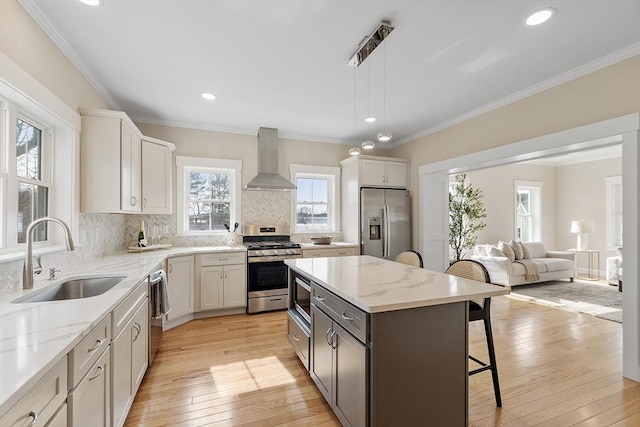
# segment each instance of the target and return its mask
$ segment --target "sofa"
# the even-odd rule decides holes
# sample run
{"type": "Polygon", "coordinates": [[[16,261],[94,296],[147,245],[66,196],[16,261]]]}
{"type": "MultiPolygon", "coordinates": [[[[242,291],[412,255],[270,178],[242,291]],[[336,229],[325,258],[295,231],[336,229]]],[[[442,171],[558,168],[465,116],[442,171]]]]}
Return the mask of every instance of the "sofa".
{"type": "Polygon", "coordinates": [[[469,258],[482,263],[488,270],[492,283],[509,287],[517,285],[564,279],[568,279],[572,282],[576,274],[575,252],[563,251],[548,251],[542,242],[531,242],[523,243],[511,241],[506,243],[501,241],[496,244],[477,245],[469,258]]]}

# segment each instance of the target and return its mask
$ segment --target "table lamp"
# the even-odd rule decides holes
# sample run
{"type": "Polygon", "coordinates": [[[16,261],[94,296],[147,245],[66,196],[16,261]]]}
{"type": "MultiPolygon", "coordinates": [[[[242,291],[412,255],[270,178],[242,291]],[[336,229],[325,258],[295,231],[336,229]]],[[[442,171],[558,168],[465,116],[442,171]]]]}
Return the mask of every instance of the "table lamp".
{"type": "Polygon", "coordinates": [[[595,226],[593,221],[577,220],[571,221],[571,226],[570,233],[577,233],[577,240],[576,249],[580,251],[587,250],[588,242],[588,234],[594,232],[595,226]]]}

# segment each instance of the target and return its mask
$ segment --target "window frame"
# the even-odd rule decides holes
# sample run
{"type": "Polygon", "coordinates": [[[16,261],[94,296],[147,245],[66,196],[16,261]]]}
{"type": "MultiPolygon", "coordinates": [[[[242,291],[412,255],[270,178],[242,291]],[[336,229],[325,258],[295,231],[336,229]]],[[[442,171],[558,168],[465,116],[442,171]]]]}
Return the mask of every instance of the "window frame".
{"type": "Polygon", "coordinates": [[[522,236],[518,236],[518,217],[520,217],[517,210],[518,206],[518,191],[525,190],[529,191],[530,197],[530,214],[528,215],[531,229],[531,240],[527,240],[527,242],[542,241],[542,209],[543,199],[542,201],[543,183],[540,181],[536,181],[514,180],[514,191],[513,195],[514,205],[513,215],[514,225],[514,236],[517,241],[522,241],[522,236]]]}
{"type": "Polygon", "coordinates": [[[207,158],[180,156],[176,156],[177,174],[177,235],[182,236],[196,236],[225,235],[228,233],[224,230],[189,230],[189,214],[187,212],[190,200],[190,195],[188,174],[192,172],[219,173],[230,174],[230,222],[240,222],[241,204],[241,181],[242,161],[238,160],[207,158]]]}
{"type": "Polygon", "coordinates": [[[341,229],[340,206],[341,199],[340,184],[341,169],[339,167],[292,164],[290,166],[290,177],[291,181],[297,184],[298,178],[322,179],[327,179],[328,204],[327,211],[328,219],[327,228],[321,227],[298,228],[297,219],[297,190],[291,191],[291,232],[298,234],[331,233],[339,233],[341,229]]]}
{"type": "MultiPolygon", "coordinates": [[[[22,117],[47,129],[49,133],[48,142],[49,172],[48,215],[59,218],[68,224],[77,247],[81,247],[82,243],[79,238],[80,140],[81,118],[77,111],[64,102],[5,55],[0,52],[0,192],[3,196],[0,200],[0,262],[12,261],[24,257],[25,243],[17,244],[17,195],[11,202],[10,198],[12,194],[11,174],[15,174],[15,164],[10,161],[11,156],[9,150],[15,149],[8,131],[15,132],[7,110],[12,109],[22,117]]],[[[34,242],[33,249],[34,255],[66,250],[64,231],[62,227],[54,226],[48,228],[48,242],[34,242]]],[[[11,155],[15,158],[15,152],[11,155]]]]}
{"type": "Polygon", "coordinates": [[[622,175],[614,176],[605,177],[606,205],[606,249],[609,251],[614,251],[623,245],[623,226],[622,221],[624,213],[623,212],[623,198],[622,175]],[[616,229],[615,217],[620,215],[619,232],[616,229]],[[619,187],[618,194],[618,203],[616,203],[616,187],[619,187]],[[619,242],[616,238],[616,234],[620,238],[619,242]]]}

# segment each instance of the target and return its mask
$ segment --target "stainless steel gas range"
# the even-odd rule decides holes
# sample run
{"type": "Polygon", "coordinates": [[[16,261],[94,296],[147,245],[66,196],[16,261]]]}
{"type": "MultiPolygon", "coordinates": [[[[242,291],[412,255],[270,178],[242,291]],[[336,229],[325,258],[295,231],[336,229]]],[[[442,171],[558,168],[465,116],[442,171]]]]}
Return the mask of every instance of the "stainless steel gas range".
{"type": "Polygon", "coordinates": [[[247,313],[255,313],[288,308],[288,267],[284,264],[285,259],[302,257],[301,244],[290,241],[289,227],[283,226],[252,226],[244,226],[243,244],[247,247],[247,288],[248,294],[247,313]]]}

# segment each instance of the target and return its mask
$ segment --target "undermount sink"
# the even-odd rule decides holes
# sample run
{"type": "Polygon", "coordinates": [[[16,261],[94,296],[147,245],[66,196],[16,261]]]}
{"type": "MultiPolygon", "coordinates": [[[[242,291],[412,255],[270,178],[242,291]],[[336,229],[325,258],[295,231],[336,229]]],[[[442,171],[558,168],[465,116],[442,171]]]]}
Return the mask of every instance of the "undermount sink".
{"type": "Polygon", "coordinates": [[[87,298],[103,294],[121,282],[127,276],[114,276],[112,277],[90,277],[70,279],[56,284],[51,285],[41,290],[19,298],[12,301],[12,303],[29,303],[53,301],[87,298]]]}

